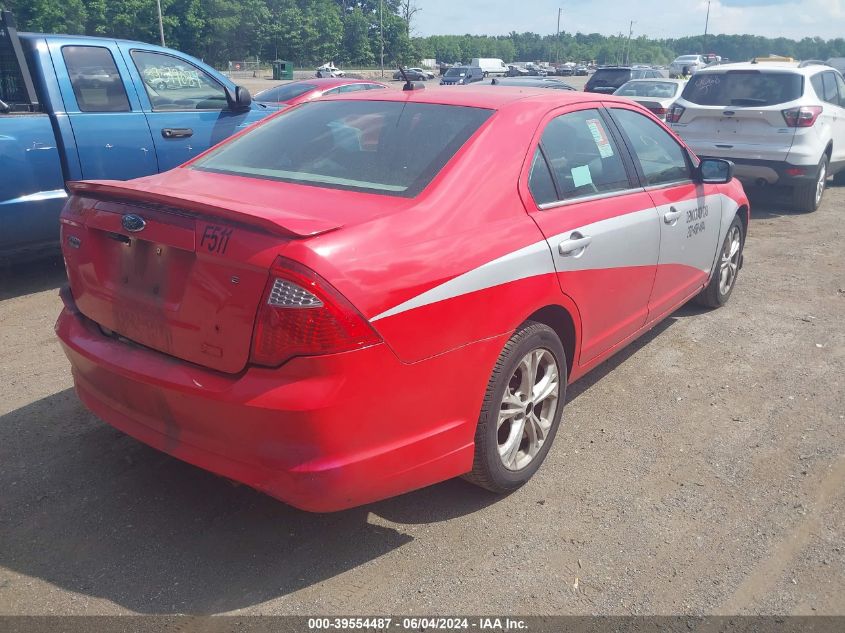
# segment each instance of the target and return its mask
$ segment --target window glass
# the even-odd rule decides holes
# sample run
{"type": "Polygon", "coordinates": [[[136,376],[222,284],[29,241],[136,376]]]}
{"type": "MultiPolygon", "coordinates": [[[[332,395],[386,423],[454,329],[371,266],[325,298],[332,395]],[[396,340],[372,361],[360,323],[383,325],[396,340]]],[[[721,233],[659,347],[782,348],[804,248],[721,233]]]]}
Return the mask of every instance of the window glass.
{"type": "Polygon", "coordinates": [[[145,51],[133,50],[131,56],[140,74],[154,110],[221,110],[228,105],[223,87],[206,73],[185,61],[169,55],[145,51]]]}
{"type": "Polygon", "coordinates": [[[548,165],[539,148],[535,152],[530,172],[529,179],[529,188],[537,204],[540,205],[556,201],[557,195],[548,165]]]}
{"type": "Polygon", "coordinates": [[[675,97],[678,88],[678,84],[670,81],[650,81],[640,80],[626,83],[616,91],[616,95],[632,97],[646,97],[663,99],[675,97]]]}
{"type": "Polygon", "coordinates": [[[29,97],[24,86],[23,77],[10,37],[6,29],[0,23],[0,100],[12,107],[18,104],[29,104],[29,97]]]}
{"type": "Polygon", "coordinates": [[[628,138],[630,148],[639,162],[647,184],[656,185],[690,179],[691,175],[684,149],[659,125],[644,115],[628,110],[615,108],[611,110],[612,115],[628,138]]]}
{"type": "Polygon", "coordinates": [[[541,143],[563,198],[565,199],[621,190],[629,187],[628,177],[617,147],[610,135],[598,110],[590,109],[561,115],[549,122],[541,137],[541,143]]]}
{"type": "Polygon", "coordinates": [[[88,46],[64,46],[61,51],[68,71],[71,83],[80,111],[85,112],[125,112],[130,110],[127,94],[121,77],[118,72],[111,52],[107,48],[88,46]]]}
{"type": "Polygon", "coordinates": [[[305,82],[295,82],[259,92],[255,97],[255,101],[274,102],[283,103],[300,96],[309,91],[317,88],[316,85],[305,82]]]}
{"type": "Polygon", "coordinates": [[[369,85],[361,83],[357,83],[355,84],[351,84],[344,86],[340,87],[340,92],[343,93],[355,92],[359,91],[366,90],[369,85]]]}
{"type": "Polygon", "coordinates": [[[822,98],[829,103],[839,105],[839,97],[836,84],[835,74],[832,72],[825,72],[823,75],[824,92],[822,98]]]}
{"type": "Polygon", "coordinates": [[[803,94],[803,77],[797,73],[781,72],[767,72],[756,70],[737,70],[733,71],[697,73],[688,80],[682,96],[686,100],[699,105],[752,107],[781,104],[797,99],[803,94]]]}
{"type": "Polygon", "coordinates": [[[337,188],[408,197],[416,195],[435,177],[449,160],[491,114],[490,110],[480,108],[406,102],[352,101],[314,101],[286,111],[259,127],[225,143],[192,165],[193,169],[277,180],[321,187],[337,188]]]}
{"type": "Polygon", "coordinates": [[[819,99],[824,99],[824,87],[822,73],[819,74],[812,76],[810,80],[814,90],[819,99]]]}
{"type": "Polygon", "coordinates": [[[839,75],[835,75],[839,94],[839,102],[840,106],[845,107],[845,79],[839,75]]]}

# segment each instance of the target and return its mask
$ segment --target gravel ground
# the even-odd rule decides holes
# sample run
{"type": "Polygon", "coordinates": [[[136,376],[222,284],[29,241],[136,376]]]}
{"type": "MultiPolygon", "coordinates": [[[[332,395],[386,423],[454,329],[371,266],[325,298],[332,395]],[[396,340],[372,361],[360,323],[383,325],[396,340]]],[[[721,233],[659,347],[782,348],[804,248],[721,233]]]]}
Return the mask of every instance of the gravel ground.
{"type": "Polygon", "coordinates": [[[260,614],[481,614],[513,612],[519,614],[845,614],[845,262],[842,225],[845,188],[832,188],[818,213],[794,214],[765,201],[755,203],[744,269],[729,305],[712,313],[687,306],[571,388],[563,425],[545,464],[528,486],[500,499],[458,479],[366,507],[329,515],[309,515],[147,448],[97,420],[80,405],[72,389],[70,371],[51,328],[61,305],[55,290],[64,282],[61,261],[13,270],[0,280],[0,525],[0,614],[237,613],[260,614]]]}

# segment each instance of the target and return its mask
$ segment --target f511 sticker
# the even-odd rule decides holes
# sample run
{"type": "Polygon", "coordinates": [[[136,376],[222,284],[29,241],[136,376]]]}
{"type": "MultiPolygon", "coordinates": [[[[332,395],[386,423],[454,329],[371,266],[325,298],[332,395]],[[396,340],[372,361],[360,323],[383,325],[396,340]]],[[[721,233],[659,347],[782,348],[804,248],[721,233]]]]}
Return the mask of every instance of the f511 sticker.
{"type": "Polygon", "coordinates": [[[213,225],[206,225],[203,232],[200,243],[200,248],[205,247],[209,252],[222,255],[225,254],[233,229],[225,227],[213,225]]]}

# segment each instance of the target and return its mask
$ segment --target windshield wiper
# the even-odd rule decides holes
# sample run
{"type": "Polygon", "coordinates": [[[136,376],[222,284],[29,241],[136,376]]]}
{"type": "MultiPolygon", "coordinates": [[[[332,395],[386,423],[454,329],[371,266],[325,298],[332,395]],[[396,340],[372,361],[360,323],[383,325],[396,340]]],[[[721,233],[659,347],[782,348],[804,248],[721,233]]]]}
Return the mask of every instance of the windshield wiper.
{"type": "Polygon", "coordinates": [[[747,98],[740,98],[738,99],[731,99],[731,105],[736,106],[754,106],[758,105],[760,106],[767,105],[767,101],[763,99],[747,98]]]}

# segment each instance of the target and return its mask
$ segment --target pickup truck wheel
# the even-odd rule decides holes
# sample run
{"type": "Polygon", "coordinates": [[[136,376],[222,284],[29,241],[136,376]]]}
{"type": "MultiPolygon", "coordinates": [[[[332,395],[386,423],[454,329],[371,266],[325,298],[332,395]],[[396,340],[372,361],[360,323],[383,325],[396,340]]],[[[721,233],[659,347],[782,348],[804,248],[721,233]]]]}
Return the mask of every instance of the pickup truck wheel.
{"type": "Polygon", "coordinates": [[[798,211],[809,212],[816,211],[820,205],[822,200],[828,174],[828,158],[825,153],[822,158],[817,169],[816,176],[812,182],[798,185],[794,187],[793,194],[793,208],[798,211]]]}
{"type": "Polygon", "coordinates": [[[727,302],[734,288],[742,259],[742,255],[744,244],[744,238],[743,225],[739,217],[735,216],[728,230],[722,246],[719,252],[717,266],[709,283],[700,294],[696,296],[695,302],[705,307],[714,308],[720,307],[727,302]]]}
{"type": "Polygon", "coordinates": [[[472,471],[464,477],[475,484],[497,493],[506,493],[517,489],[529,480],[541,465],[551,446],[561,420],[567,380],[567,368],[563,346],[554,330],[542,323],[528,321],[515,332],[505,345],[495,366],[486,391],[475,435],[475,453],[472,471]]]}

